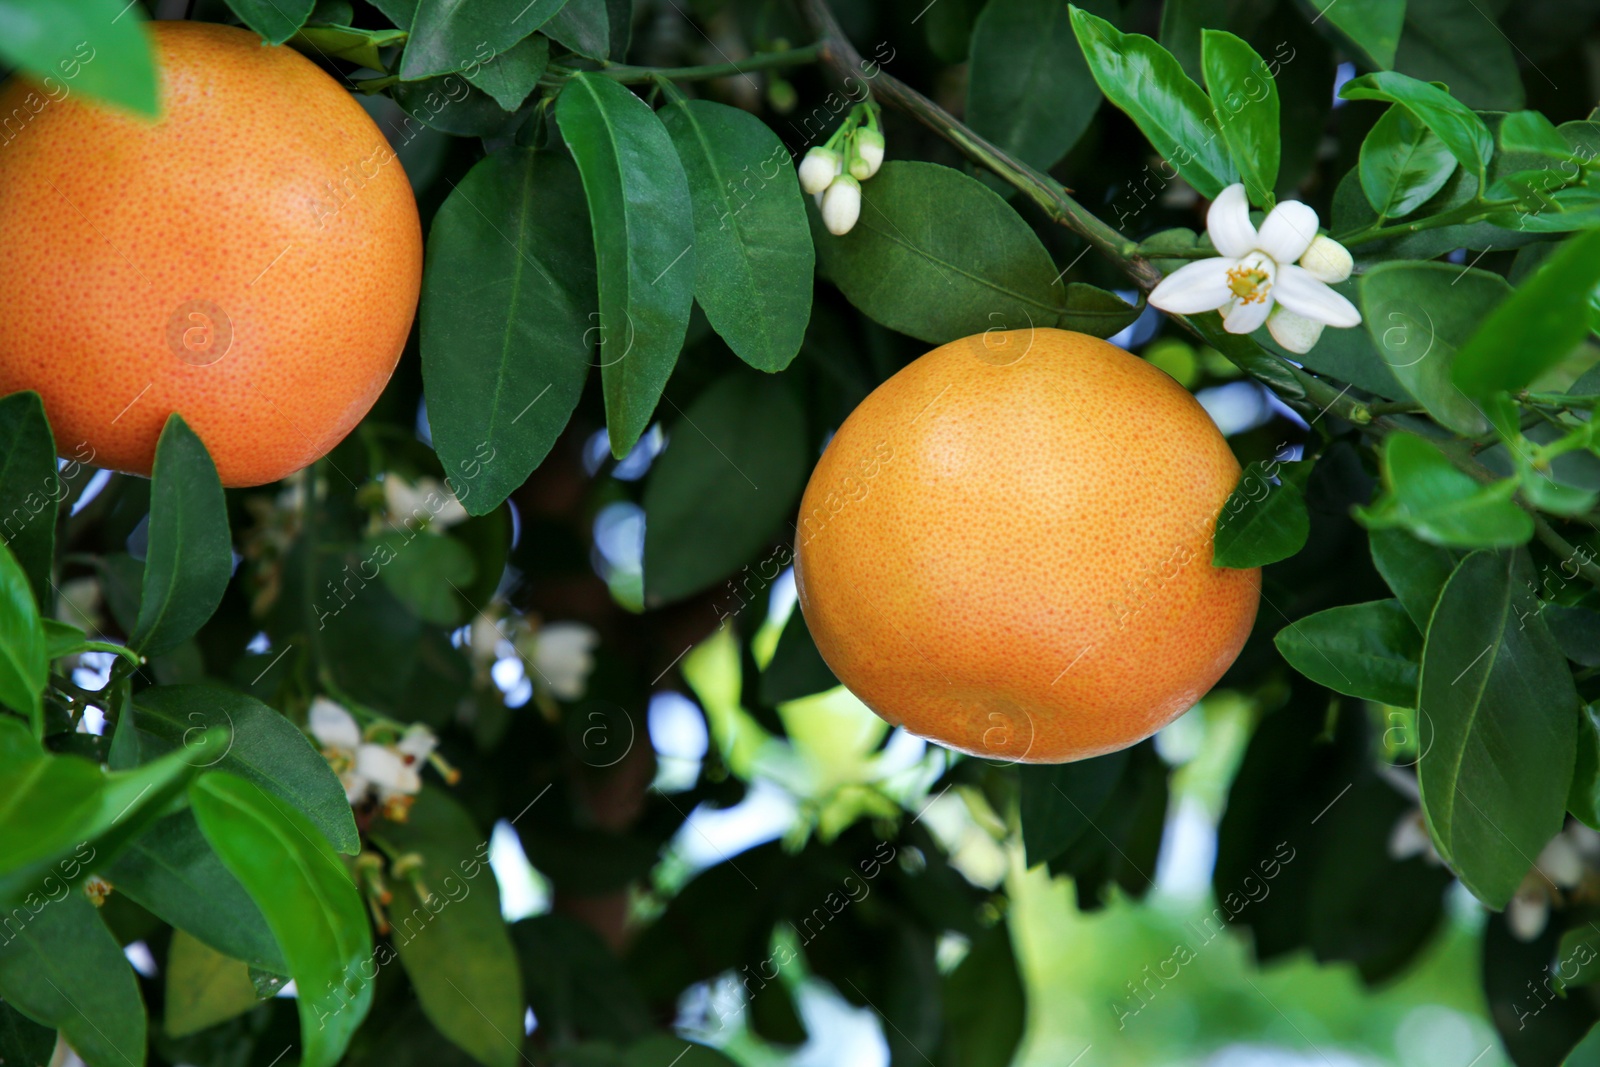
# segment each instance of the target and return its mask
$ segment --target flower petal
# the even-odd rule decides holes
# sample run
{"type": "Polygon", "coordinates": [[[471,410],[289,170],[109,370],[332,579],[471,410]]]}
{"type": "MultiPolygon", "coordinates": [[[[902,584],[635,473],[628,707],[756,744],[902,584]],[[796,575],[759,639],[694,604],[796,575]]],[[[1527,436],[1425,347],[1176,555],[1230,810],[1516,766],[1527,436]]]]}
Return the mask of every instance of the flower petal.
{"type": "Polygon", "coordinates": [[[1345,281],[1353,271],[1353,258],[1348,250],[1329,237],[1319,235],[1313,241],[1299,261],[1300,265],[1312,273],[1317,279],[1329,284],[1345,281]]]}
{"type": "Polygon", "coordinates": [[[309,727],[312,734],[323,747],[353,752],[361,744],[361,731],[355,719],[339,704],[323,696],[313,698],[309,713],[309,727]]]}
{"type": "Polygon", "coordinates": [[[1274,298],[1286,308],[1303,316],[1335,327],[1351,327],[1359,325],[1362,321],[1360,313],[1350,301],[1319,280],[1306,269],[1293,264],[1286,264],[1279,267],[1273,292],[1274,298]]]}
{"type": "Polygon", "coordinates": [[[1235,259],[1219,257],[1189,263],[1165,278],[1150,294],[1148,302],[1162,310],[1177,314],[1191,314],[1217,309],[1232,297],[1228,284],[1227,272],[1237,264],[1235,259]]]}
{"type": "Polygon", "coordinates": [[[383,745],[365,743],[357,750],[354,771],[356,775],[369,781],[380,790],[396,790],[408,780],[406,772],[410,770],[399,753],[383,745]]]}
{"type": "Polygon", "coordinates": [[[438,740],[430,728],[420,723],[414,723],[408,727],[396,746],[397,750],[403,755],[412,757],[416,761],[426,760],[438,746],[438,740]]]}
{"type": "Polygon", "coordinates": [[[1325,328],[1323,323],[1300,315],[1279,305],[1268,318],[1267,325],[1272,337],[1284,348],[1296,354],[1304,354],[1314,347],[1325,328]]]}
{"type": "Polygon", "coordinates": [[[1248,334],[1259,328],[1266,321],[1273,306],[1273,300],[1269,297],[1241,302],[1224,317],[1224,329],[1231,334],[1248,334]]]}
{"type": "Polygon", "coordinates": [[[1257,246],[1257,233],[1249,217],[1248,204],[1244,184],[1236,183],[1224,189],[1213,202],[1207,213],[1207,231],[1215,248],[1223,256],[1236,259],[1241,258],[1257,246]]]}
{"type": "Polygon", "coordinates": [[[1314,209],[1299,201],[1286,201],[1277,205],[1265,218],[1254,245],[1281,264],[1291,264],[1303,256],[1317,235],[1318,219],[1314,209]]]}

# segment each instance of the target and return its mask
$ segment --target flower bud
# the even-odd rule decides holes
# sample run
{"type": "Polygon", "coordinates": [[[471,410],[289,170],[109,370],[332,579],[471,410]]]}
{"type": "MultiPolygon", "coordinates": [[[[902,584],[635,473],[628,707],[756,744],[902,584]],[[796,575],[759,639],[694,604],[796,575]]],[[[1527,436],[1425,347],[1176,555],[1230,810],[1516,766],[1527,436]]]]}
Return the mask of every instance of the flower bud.
{"type": "Polygon", "coordinates": [[[1349,251],[1340,244],[1327,236],[1319,235],[1312,242],[1303,256],[1299,259],[1299,264],[1319,280],[1329,284],[1340,283],[1349,277],[1353,268],[1353,259],[1349,251]]]}
{"type": "Polygon", "coordinates": [[[837,237],[847,234],[857,222],[860,212],[860,186],[858,180],[849,175],[840,174],[834,178],[825,191],[821,207],[821,212],[824,223],[829,232],[837,237]]]}
{"type": "Polygon", "coordinates": [[[1324,329],[1323,323],[1288,310],[1283,306],[1273,308],[1267,322],[1270,335],[1285,349],[1298,355],[1308,352],[1319,340],[1324,329]]]}
{"type": "Polygon", "coordinates": [[[814,147],[807,152],[799,167],[799,179],[804,192],[818,194],[824,192],[839,172],[841,160],[838,154],[828,148],[814,147]]]}
{"type": "Polygon", "coordinates": [[[849,173],[857,179],[864,181],[876,174],[883,162],[885,145],[883,136],[879,131],[863,128],[856,132],[854,140],[855,151],[849,166],[849,173]]]}

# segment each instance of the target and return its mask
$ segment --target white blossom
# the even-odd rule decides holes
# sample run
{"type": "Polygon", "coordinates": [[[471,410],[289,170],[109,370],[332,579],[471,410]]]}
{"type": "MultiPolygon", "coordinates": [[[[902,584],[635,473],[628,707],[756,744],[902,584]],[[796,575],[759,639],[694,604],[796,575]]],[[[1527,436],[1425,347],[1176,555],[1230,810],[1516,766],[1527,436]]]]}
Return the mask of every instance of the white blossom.
{"type": "Polygon", "coordinates": [[[849,166],[849,173],[859,181],[865,181],[877,173],[883,162],[885,150],[885,141],[880,131],[864,128],[855,132],[854,139],[854,153],[849,166]]]}
{"type": "Polygon", "coordinates": [[[1212,204],[1207,217],[1207,231],[1220,256],[1187,264],[1163,280],[1148,297],[1152,305],[1175,314],[1194,314],[1214,310],[1221,312],[1227,332],[1246,335],[1266,324],[1279,344],[1292,351],[1304,352],[1317,342],[1323,326],[1352,327],[1362,322],[1358,309],[1323,280],[1348,271],[1349,254],[1335,242],[1317,235],[1318,219],[1314,209],[1298,201],[1283,201],[1268,214],[1258,232],[1250,219],[1244,186],[1237,183],[1226,188],[1212,204]],[[1310,257],[1311,266],[1295,262],[1310,257]]]}
{"type": "Polygon", "coordinates": [[[586,689],[587,679],[594,666],[593,650],[599,644],[599,634],[591,627],[580,622],[565,621],[546,624],[540,627],[533,639],[533,649],[530,657],[538,680],[554,697],[566,701],[581,699],[586,689]]]}
{"type": "Polygon", "coordinates": [[[842,168],[842,160],[838,153],[828,148],[818,146],[809,150],[803,159],[798,170],[800,183],[804,192],[815,195],[823,193],[842,168]]]}
{"type": "Polygon", "coordinates": [[[414,484],[394,472],[388,472],[383,479],[383,488],[388,520],[393,526],[414,529],[421,523],[431,530],[440,531],[464,521],[469,517],[464,507],[450,490],[436,479],[429,477],[419,478],[414,484]]]}
{"type": "Polygon", "coordinates": [[[835,236],[842,236],[851,230],[859,218],[861,203],[860,185],[857,179],[847,174],[840,174],[835,177],[824,192],[821,207],[822,218],[828,231],[835,236]]]}
{"type": "Polygon", "coordinates": [[[390,818],[403,818],[411,799],[421,788],[420,768],[437,747],[437,737],[424,724],[411,724],[395,744],[382,744],[366,740],[357,721],[342,705],[320,695],[313,700],[309,714],[309,729],[338,776],[352,805],[358,805],[375,793],[390,818]]]}

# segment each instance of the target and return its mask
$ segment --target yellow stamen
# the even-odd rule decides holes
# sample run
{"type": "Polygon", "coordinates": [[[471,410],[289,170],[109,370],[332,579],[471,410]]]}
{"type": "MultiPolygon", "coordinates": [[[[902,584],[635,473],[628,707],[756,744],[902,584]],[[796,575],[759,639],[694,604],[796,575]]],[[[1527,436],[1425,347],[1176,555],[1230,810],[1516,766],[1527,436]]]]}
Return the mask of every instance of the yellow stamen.
{"type": "Polygon", "coordinates": [[[1244,303],[1250,303],[1265,300],[1271,287],[1269,275],[1259,268],[1248,268],[1241,264],[1231,269],[1227,272],[1229,290],[1244,303]]]}

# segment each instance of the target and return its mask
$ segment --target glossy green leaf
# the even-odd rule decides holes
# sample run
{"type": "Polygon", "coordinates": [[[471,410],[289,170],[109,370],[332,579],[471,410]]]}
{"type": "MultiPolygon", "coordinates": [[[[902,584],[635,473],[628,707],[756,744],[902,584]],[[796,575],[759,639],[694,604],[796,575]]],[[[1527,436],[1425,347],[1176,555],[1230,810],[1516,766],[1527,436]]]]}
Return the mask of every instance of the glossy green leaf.
{"type": "MultiPolygon", "coordinates": [[[[44,750],[19,720],[5,716],[0,719],[0,839],[7,843],[0,855],[0,902],[13,901],[75,883],[88,874],[88,864],[105,862],[161,814],[166,803],[179,793],[196,771],[191,750],[178,751],[126,772],[106,772],[95,761],[74,755],[55,755],[44,750]]],[[[197,745],[226,745],[226,733],[198,734],[197,745]]]]}
{"type": "Polygon", "coordinates": [[[1573,156],[1573,149],[1554,124],[1539,111],[1518,111],[1506,115],[1501,119],[1497,132],[1497,136],[1501,150],[1508,153],[1530,153],[1565,161],[1573,156]]]}
{"type": "Polygon", "coordinates": [[[683,343],[691,307],[696,273],[692,203],[683,169],[662,122],[643,101],[617,82],[600,75],[577,73],[558,97],[557,116],[563,138],[577,163],[588,200],[597,263],[600,359],[608,429],[614,456],[625,457],[648,426],[683,343]]]}
{"type": "Polygon", "coordinates": [[[0,543],[0,703],[27,715],[37,735],[42,734],[42,712],[41,695],[49,679],[49,660],[47,639],[27,576],[8,547],[0,543]]]}
{"type": "Polygon", "coordinates": [[[1383,478],[1390,495],[1370,507],[1358,509],[1357,514],[1370,529],[1402,527],[1428,543],[1449,547],[1496,547],[1523,544],[1533,535],[1532,518],[1512,501],[1517,481],[1510,479],[1484,485],[1454,467],[1437,447],[1414,435],[1397,431],[1385,438],[1382,455],[1383,478]]]}
{"type": "Polygon", "coordinates": [[[937,1062],[973,1067],[1009,1067],[1025,1032],[1027,997],[1007,922],[1003,920],[974,936],[966,956],[942,981],[945,1052],[937,1062]]]}
{"type": "Polygon", "coordinates": [[[67,488],[57,465],[55,441],[39,395],[32,391],[15,393],[0,399],[0,542],[9,548],[26,575],[37,604],[46,609],[54,605],[54,595],[51,585],[57,505],[67,488]]]}
{"type": "Polygon", "coordinates": [[[1294,556],[1304,546],[1309,532],[1309,518],[1301,489],[1277,463],[1273,464],[1273,475],[1284,475],[1274,484],[1263,463],[1253,462],[1242,472],[1240,480],[1216,518],[1212,566],[1245,569],[1263,566],[1294,556]]]}
{"type": "Polygon", "coordinates": [[[708,101],[680,100],[663,109],[662,118],[684,168],[693,202],[696,270],[695,297],[713,328],[747,364],[767,372],[785,369],[798,352],[810,317],[814,274],[814,253],[802,195],[788,149],[762,121],[744,110],[708,101]]]}
{"type": "Polygon", "coordinates": [[[151,505],[148,542],[137,623],[128,644],[149,656],[168,651],[197,632],[216,610],[231,577],[233,561],[226,502],[218,474],[203,444],[178,414],[169,418],[157,445],[151,485],[151,505]]]}
{"type": "MultiPolygon", "coordinates": [[[[724,378],[705,391],[672,426],[666,450],[656,462],[645,490],[644,582],[647,604],[667,603],[699,591],[733,573],[781,533],[809,470],[804,415],[786,382],[738,373],[724,378]]],[[[769,581],[792,559],[792,550],[778,549],[774,558],[757,565],[758,572],[772,571],[769,581]]],[[[737,611],[742,601],[730,596],[727,611],[737,611]]]]}
{"type": "Polygon", "coordinates": [[[32,1019],[60,1030],[88,1067],[142,1067],[146,1060],[146,1013],[136,979],[121,948],[94,908],[80,893],[70,892],[33,912],[24,924],[9,923],[0,950],[0,997],[32,1019]]]}
{"type": "Polygon", "coordinates": [[[1382,100],[1403,105],[1421,122],[1437,135],[1462,166],[1482,180],[1493,149],[1493,138],[1482,119],[1446,91],[1430,84],[1390,70],[1360,76],[1346,83],[1339,92],[1347,100],[1382,100]]]}
{"type": "Polygon", "coordinates": [[[606,0],[568,0],[542,27],[544,33],[553,40],[578,54],[592,59],[603,60],[607,58],[611,49],[609,12],[606,0]]]}
{"type": "Polygon", "coordinates": [[[533,35],[499,52],[486,62],[468,69],[464,73],[469,82],[490,95],[505,111],[516,111],[533,91],[548,67],[550,46],[549,39],[541,35],[533,35]]]}
{"type": "Polygon", "coordinates": [[[139,836],[102,872],[115,888],[162,920],[206,943],[213,949],[252,966],[282,974],[286,969],[282,954],[261,913],[235,877],[223,865],[202,834],[191,812],[181,811],[161,819],[139,836]]]}
{"type": "Polygon", "coordinates": [[[479,161],[440,207],[430,231],[420,314],[420,342],[432,437],[454,493],[470,513],[482,516],[497,507],[542,461],[566,425],[581,395],[594,349],[595,286],[593,253],[583,191],[575,167],[555,154],[510,147],[479,161]]]}
{"type": "Polygon", "coordinates": [[[316,0],[227,0],[227,4],[246,26],[258,33],[268,44],[281,45],[288,41],[306,22],[314,9],[316,0]]]}
{"type": "Polygon", "coordinates": [[[565,0],[477,0],[465,3],[454,0],[421,0],[417,8],[398,72],[403,79],[415,80],[464,70],[470,74],[512,48],[561,10],[565,0]]]}
{"type": "Polygon", "coordinates": [[[1214,198],[1240,175],[1219,134],[1210,101],[1202,89],[1185,74],[1175,58],[1155,41],[1142,35],[1121,33],[1107,21],[1078,8],[1071,9],[1075,34],[1097,84],[1110,102],[1129,115],[1157,152],[1203,197],[1214,198]]]}
{"type": "MultiPolygon", "coordinates": [[[[1543,609],[1548,628],[1565,655],[1574,662],[1586,667],[1600,666],[1600,611],[1590,607],[1547,604],[1543,609]]],[[[1576,561],[1564,561],[1561,567],[1563,573],[1576,561]]]]}
{"type": "Polygon", "coordinates": [[[1393,65],[1401,37],[1406,4],[1394,0],[1310,0],[1317,13],[1317,21],[1325,20],[1353,43],[1376,66],[1387,69],[1393,65]]]}
{"type": "MultiPolygon", "coordinates": [[[[994,0],[984,5],[972,29],[965,121],[978,134],[1032,166],[1045,171],[1056,164],[1081,137],[1096,113],[1102,96],[1074,36],[1069,6],[1052,0],[994,0]]],[[[1081,7],[1108,21],[1118,18],[1117,5],[1109,0],[1090,0],[1081,7]]]]}
{"type": "Polygon", "coordinates": [[[170,1036],[179,1037],[194,1033],[254,1008],[259,1000],[246,963],[218,952],[180,929],[174,932],[166,961],[163,1029],[170,1036]]]}
{"type": "Polygon", "coordinates": [[[456,801],[441,790],[429,788],[419,794],[404,824],[380,824],[379,835],[397,849],[423,858],[418,880],[392,879],[393,902],[388,912],[393,929],[391,938],[427,1018],[451,1041],[487,1067],[509,1067],[520,1062],[524,1002],[519,965],[502,915],[497,883],[487,861],[487,836],[456,801]]]}
{"type": "Polygon", "coordinates": [[[19,1067],[48,1067],[55,1051],[57,1036],[55,1029],[38,1024],[4,1001],[0,999],[0,1062],[19,1067]]]}
{"type": "Polygon", "coordinates": [[[1280,164],[1280,112],[1277,85],[1259,54],[1240,37],[1222,30],[1207,29],[1202,32],[1202,64],[1216,122],[1252,203],[1271,207],[1280,164]]]}
{"type": "Polygon", "coordinates": [[[1369,532],[1370,552],[1375,567],[1403,606],[1419,632],[1425,632],[1440,593],[1459,561],[1459,554],[1449,549],[1425,542],[1400,529],[1377,529],[1369,532]]]}
{"type": "Polygon", "coordinates": [[[1468,339],[1456,357],[1453,380],[1466,394],[1481,397],[1499,390],[1519,390],[1566,357],[1589,333],[1588,310],[1590,294],[1600,282],[1600,232],[1590,232],[1570,240],[1552,255],[1490,315],[1468,339]]]}
{"type": "Polygon", "coordinates": [[[1127,767],[1128,759],[1124,750],[1063,765],[1023,765],[1019,766],[1021,828],[1028,866],[1049,862],[1065,852],[1094,825],[1095,818],[1112,794],[1127,767]]]}
{"type": "Polygon", "coordinates": [[[281,948],[289,974],[298,988],[297,1006],[301,1024],[301,1063],[306,1067],[331,1067],[340,1059],[371,1005],[376,968],[368,917],[360,894],[339,858],[313,824],[287,804],[241,777],[214,771],[199,778],[188,792],[197,822],[213,849],[254,900],[281,948]]]}
{"type": "Polygon", "coordinates": [[[131,10],[118,0],[76,0],[71,4],[52,0],[6,0],[0,7],[6,32],[0,36],[0,58],[31,75],[51,99],[64,99],[63,93],[80,92],[145,116],[157,116],[159,106],[155,62],[143,11],[131,10]]]}
{"type": "Polygon", "coordinates": [[[301,730],[274,709],[256,699],[216,684],[157,686],[142,690],[135,695],[135,719],[150,751],[183,747],[198,766],[225,771],[246,779],[293,805],[341,852],[354,855],[359,849],[359,839],[344,789],[323,756],[301,730]],[[227,726],[232,740],[224,746],[205,749],[207,727],[227,726]]]}
{"type": "Polygon", "coordinates": [[[1576,735],[1576,753],[1573,776],[1567,799],[1568,810],[1585,825],[1600,831],[1600,707],[1590,703],[1579,713],[1576,735]]]}
{"type": "Polygon", "coordinates": [[[1404,105],[1394,104],[1380,117],[1362,142],[1359,155],[1359,176],[1362,190],[1373,209],[1383,219],[1402,218],[1419,208],[1440,190],[1456,170],[1458,161],[1438,135],[1421,122],[1404,105]]]}
{"type": "MultiPolygon", "coordinates": [[[[1394,60],[1394,69],[1421,80],[1447,84],[1452,94],[1470,107],[1480,110],[1506,110],[1522,106],[1524,94],[1517,47],[1498,24],[1506,5],[1500,1],[1496,7],[1477,0],[1406,0],[1404,28],[1394,60]]],[[[1529,76],[1542,81],[1534,71],[1529,76]]]]}
{"type": "Polygon", "coordinates": [[[302,27],[287,43],[312,57],[339,58],[376,71],[386,71],[379,50],[405,42],[407,35],[402,29],[371,29],[341,25],[309,25],[302,27]]]}
{"type": "Polygon", "coordinates": [[[812,210],[820,271],[860,310],[882,325],[936,345],[989,330],[1055,326],[1106,337],[1124,327],[1138,312],[1118,299],[1088,285],[1061,286],[1058,271],[1031,228],[1007,203],[977,180],[951,168],[920,162],[890,161],[862,189],[862,217],[849,234],[839,238],[827,233],[812,210]]]}
{"type": "Polygon", "coordinates": [[[364,558],[386,561],[379,572],[384,583],[399,601],[422,620],[441,626],[454,626],[462,622],[465,609],[460,593],[475,580],[477,572],[471,553],[463,543],[447,535],[427,533],[416,534],[400,532],[375,535],[363,544],[364,558]]]}
{"type": "Polygon", "coordinates": [[[1396,261],[1375,265],[1360,277],[1360,299],[1364,324],[1380,356],[1401,384],[1440,424],[1470,437],[1488,431],[1489,422],[1479,403],[1459,389],[1451,378],[1458,352],[1482,320],[1512,292],[1500,274],[1443,263],[1396,261]]]}
{"type": "Polygon", "coordinates": [[[1422,651],[1422,636],[1398,600],[1385,600],[1330,608],[1291,623],[1276,634],[1274,644],[1290,665],[1313,681],[1346,695],[1404,708],[1416,707],[1419,663],[1422,651]]]}
{"type": "Polygon", "coordinates": [[[1520,572],[1528,566],[1524,554],[1477,552],[1464,559],[1442,592],[1426,634],[1420,680],[1420,705],[1432,726],[1433,743],[1417,764],[1423,807],[1435,845],[1471,891],[1492,908],[1505,907],[1547,840],[1562,828],[1575,754],[1579,700],[1565,661],[1535,610],[1537,603],[1520,572]]]}
{"type": "Polygon", "coordinates": [[[787,621],[772,655],[762,672],[759,691],[762,702],[773,705],[827,691],[840,684],[818,651],[801,612],[797,606],[787,621]]]}

